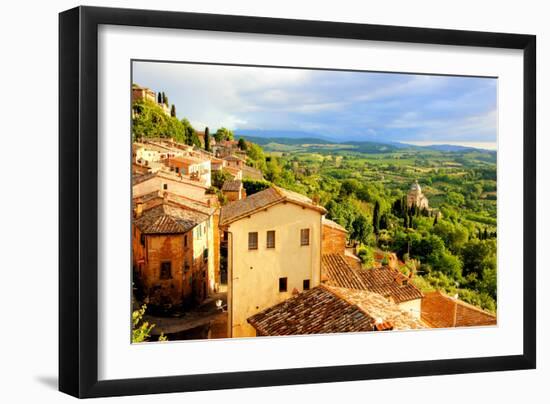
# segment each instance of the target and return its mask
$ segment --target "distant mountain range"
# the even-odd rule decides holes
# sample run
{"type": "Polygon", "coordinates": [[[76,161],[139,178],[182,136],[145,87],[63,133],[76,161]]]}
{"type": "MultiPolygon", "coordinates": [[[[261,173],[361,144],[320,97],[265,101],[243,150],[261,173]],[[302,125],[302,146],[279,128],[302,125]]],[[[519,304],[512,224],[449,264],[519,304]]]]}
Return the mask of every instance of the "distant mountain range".
{"type": "Polygon", "coordinates": [[[369,153],[378,152],[390,152],[402,149],[431,150],[446,152],[456,152],[479,151],[491,153],[496,153],[495,151],[466,146],[446,144],[425,145],[419,146],[400,142],[390,141],[383,142],[377,141],[341,141],[321,135],[313,135],[307,132],[293,131],[257,130],[238,130],[234,132],[236,137],[243,137],[249,141],[262,145],[273,143],[285,145],[313,145],[317,144],[322,145],[331,144],[335,145],[339,144],[356,146],[356,151],[369,153]]]}

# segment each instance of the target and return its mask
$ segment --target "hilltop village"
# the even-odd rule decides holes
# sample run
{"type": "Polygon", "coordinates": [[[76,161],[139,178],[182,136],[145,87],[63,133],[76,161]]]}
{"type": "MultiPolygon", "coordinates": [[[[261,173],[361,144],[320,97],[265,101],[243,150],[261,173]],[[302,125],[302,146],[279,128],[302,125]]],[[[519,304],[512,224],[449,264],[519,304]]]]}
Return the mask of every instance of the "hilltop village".
{"type": "MultiPolygon", "coordinates": [[[[266,181],[263,171],[248,164],[248,152],[254,145],[243,140],[212,136],[207,128],[192,133],[192,141],[170,137],[134,136],[132,147],[132,251],[134,308],[146,307],[144,319],[153,324],[151,341],[162,335],[170,339],[223,338],[401,330],[496,325],[496,316],[439,290],[423,292],[414,284],[416,269],[409,266],[394,252],[377,248],[369,265],[365,265],[346,228],[327,217],[327,210],[318,200],[266,181]],[[244,188],[245,181],[262,186],[244,188]]],[[[165,95],[134,84],[131,101],[155,103],[166,116],[175,116],[175,106],[170,108],[165,95]]],[[[414,182],[406,193],[407,208],[421,210],[437,220],[441,213],[431,208],[418,182],[414,182]]],[[[138,108],[133,108],[133,115],[144,113],[138,108]]]]}

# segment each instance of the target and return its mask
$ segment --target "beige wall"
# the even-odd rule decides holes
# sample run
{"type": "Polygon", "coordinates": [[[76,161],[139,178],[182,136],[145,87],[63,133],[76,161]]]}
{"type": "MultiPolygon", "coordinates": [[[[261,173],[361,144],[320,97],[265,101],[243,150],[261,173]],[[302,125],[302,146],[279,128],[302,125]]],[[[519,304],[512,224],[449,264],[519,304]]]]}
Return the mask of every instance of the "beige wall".
{"type": "Polygon", "coordinates": [[[416,299],[398,304],[399,308],[403,311],[410,313],[414,318],[419,319],[420,319],[421,315],[421,305],[422,299],[416,299]]]}
{"type": "Polygon", "coordinates": [[[234,223],[229,226],[228,263],[229,270],[228,283],[229,335],[235,337],[256,336],[254,328],[247,323],[247,318],[263,310],[291,297],[294,289],[302,292],[304,279],[309,279],[311,289],[320,283],[321,216],[319,212],[289,203],[280,203],[234,223]],[[258,250],[248,250],[248,232],[258,231],[258,250]],[[267,230],[274,230],[276,234],[275,249],[266,249],[266,234],[267,230]],[[310,246],[300,246],[300,229],[310,228],[310,246]],[[280,277],[287,277],[287,292],[279,292],[279,281],[280,277]]]}
{"type": "Polygon", "coordinates": [[[147,180],[139,183],[133,186],[133,198],[139,197],[152,192],[163,190],[163,184],[168,184],[168,192],[183,196],[190,199],[200,201],[206,201],[210,196],[206,195],[206,189],[202,186],[197,186],[181,181],[164,178],[161,176],[155,176],[147,180]]]}

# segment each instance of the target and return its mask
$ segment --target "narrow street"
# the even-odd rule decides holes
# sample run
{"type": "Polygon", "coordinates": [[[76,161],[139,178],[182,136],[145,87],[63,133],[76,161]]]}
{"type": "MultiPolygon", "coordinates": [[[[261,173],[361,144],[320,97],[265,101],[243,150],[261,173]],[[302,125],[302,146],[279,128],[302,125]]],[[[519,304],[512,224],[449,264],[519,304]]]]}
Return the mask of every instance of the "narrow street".
{"type": "Polygon", "coordinates": [[[198,306],[187,311],[180,317],[168,317],[154,316],[146,314],[143,320],[155,325],[151,332],[152,336],[157,337],[162,333],[170,340],[192,339],[213,338],[226,338],[227,334],[227,291],[212,294],[203,302],[198,306]],[[221,300],[224,311],[216,306],[216,300],[221,300]]]}

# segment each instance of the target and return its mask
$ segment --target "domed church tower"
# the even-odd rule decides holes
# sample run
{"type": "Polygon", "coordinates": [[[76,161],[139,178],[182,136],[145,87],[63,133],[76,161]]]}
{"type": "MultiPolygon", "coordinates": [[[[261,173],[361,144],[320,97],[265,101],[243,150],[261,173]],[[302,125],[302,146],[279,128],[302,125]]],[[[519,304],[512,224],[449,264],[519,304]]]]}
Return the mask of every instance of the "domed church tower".
{"type": "Polygon", "coordinates": [[[428,200],[423,194],[417,179],[415,182],[411,186],[409,191],[407,195],[407,205],[410,209],[413,205],[420,209],[429,209],[428,200]]]}

